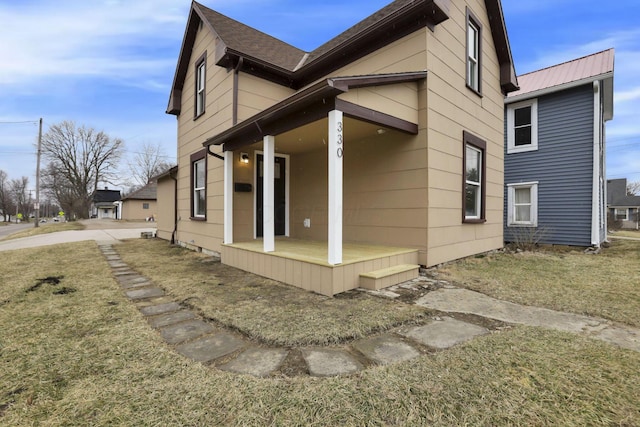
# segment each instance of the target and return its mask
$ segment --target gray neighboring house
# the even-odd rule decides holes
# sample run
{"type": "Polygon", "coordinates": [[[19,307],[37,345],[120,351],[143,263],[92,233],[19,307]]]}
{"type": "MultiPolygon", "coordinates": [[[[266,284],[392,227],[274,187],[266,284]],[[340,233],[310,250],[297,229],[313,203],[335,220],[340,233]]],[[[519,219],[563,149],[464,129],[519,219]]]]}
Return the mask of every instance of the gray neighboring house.
{"type": "Polygon", "coordinates": [[[521,90],[508,94],[505,100],[505,201],[504,236],[507,243],[534,237],[539,243],[578,246],[599,246],[607,237],[605,161],[605,123],[613,118],[614,49],[610,49],[517,77],[521,90]]]}
{"type": "Polygon", "coordinates": [[[640,196],[630,195],[627,194],[627,181],[625,177],[621,179],[615,179],[607,180],[607,205],[609,212],[613,219],[621,221],[622,228],[627,229],[639,229],[640,215],[640,196]]]}

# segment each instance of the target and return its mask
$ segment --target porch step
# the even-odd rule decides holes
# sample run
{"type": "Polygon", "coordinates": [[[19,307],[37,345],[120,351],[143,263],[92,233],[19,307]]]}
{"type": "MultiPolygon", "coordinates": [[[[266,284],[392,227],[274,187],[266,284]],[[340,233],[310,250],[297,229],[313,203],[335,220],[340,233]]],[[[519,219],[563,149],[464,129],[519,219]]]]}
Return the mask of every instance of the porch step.
{"type": "Polygon", "coordinates": [[[419,265],[415,264],[402,264],[385,268],[365,273],[361,273],[359,276],[359,283],[362,288],[373,290],[377,290],[389,287],[418,277],[419,275],[419,265]]]}

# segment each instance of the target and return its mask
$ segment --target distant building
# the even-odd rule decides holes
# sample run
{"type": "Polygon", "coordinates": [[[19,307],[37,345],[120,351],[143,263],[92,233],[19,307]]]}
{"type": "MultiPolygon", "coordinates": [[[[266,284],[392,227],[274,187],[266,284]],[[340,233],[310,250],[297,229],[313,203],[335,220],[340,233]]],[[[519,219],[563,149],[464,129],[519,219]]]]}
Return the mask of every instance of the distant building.
{"type": "Polygon", "coordinates": [[[152,181],[143,187],[123,198],[122,199],[122,214],[121,219],[126,220],[140,220],[155,221],[157,212],[157,181],[152,181]]]}
{"type": "Polygon", "coordinates": [[[622,228],[631,229],[639,229],[640,196],[630,195],[627,194],[627,182],[626,178],[607,180],[607,207],[611,218],[617,221],[621,221],[622,228]]]}
{"type": "Polygon", "coordinates": [[[121,194],[119,190],[109,190],[107,186],[102,190],[96,190],[92,197],[92,202],[90,211],[91,213],[91,218],[108,219],[119,219],[118,216],[117,204],[115,202],[121,201],[121,194]]]}

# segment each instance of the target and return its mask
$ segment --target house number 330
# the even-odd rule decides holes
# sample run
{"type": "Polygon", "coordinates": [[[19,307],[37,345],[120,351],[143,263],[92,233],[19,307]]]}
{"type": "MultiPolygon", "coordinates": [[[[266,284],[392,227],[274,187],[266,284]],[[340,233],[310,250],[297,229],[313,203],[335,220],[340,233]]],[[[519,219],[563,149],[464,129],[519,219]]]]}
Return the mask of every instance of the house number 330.
{"type": "Polygon", "coordinates": [[[343,124],[341,121],[337,123],[336,141],[338,146],[337,151],[337,157],[342,159],[343,155],[343,145],[342,147],[343,139],[343,124]]]}

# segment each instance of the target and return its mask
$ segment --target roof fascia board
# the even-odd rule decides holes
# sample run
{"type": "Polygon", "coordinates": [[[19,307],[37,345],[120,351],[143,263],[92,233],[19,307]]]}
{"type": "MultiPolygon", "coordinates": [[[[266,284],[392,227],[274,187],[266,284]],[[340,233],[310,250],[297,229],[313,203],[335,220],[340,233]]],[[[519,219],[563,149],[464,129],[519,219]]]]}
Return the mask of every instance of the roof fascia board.
{"type": "Polygon", "coordinates": [[[545,88],[515,96],[505,98],[505,104],[509,104],[533,98],[535,98],[573,88],[601,80],[612,79],[613,77],[613,72],[609,72],[607,73],[598,75],[558,85],[545,88]]]}
{"type": "Polygon", "coordinates": [[[503,12],[500,0],[485,0],[485,6],[487,10],[488,16],[490,22],[491,32],[500,66],[500,83],[504,94],[518,90],[518,83],[511,50],[503,12]]]}
{"type": "MultiPolygon", "coordinates": [[[[334,108],[339,94],[347,92],[350,88],[383,85],[423,80],[427,75],[427,71],[420,71],[396,74],[374,75],[351,77],[340,77],[325,79],[299,92],[227,130],[205,141],[204,146],[224,144],[224,151],[240,148],[240,146],[249,145],[261,138],[266,134],[278,134],[283,132],[319,119],[321,115],[334,108]],[[286,116],[292,116],[292,120],[287,120],[284,125],[279,121],[286,116]],[[321,100],[324,106],[314,108],[313,104],[321,100]]],[[[381,113],[373,114],[351,108],[353,116],[370,122],[383,123],[387,126],[409,133],[413,133],[414,129],[412,125],[400,119],[381,113]],[[375,120],[374,116],[379,117],[383,122],[375,120]]]]}
{"type": "Polygon", "coordinates": [[[335,108],[343,112],[345,116],[364,121],[370,123],[397,130],[412,135],[417,135],[419,130],[418,128],[418,124],[407,121],[391,115],[342,100],[338,98],[335,101],[335,108]]]}
{"type": "MultiPolygon", "coordinates": [[[[199,20],[204,25],[217,36],[216,32],[202,12],[197,2],[193,1],[187,22],[179,55],[168,106],[166,112],[168,114],[179,115],[181,111],[181,101],[185,78],[191,56],[197,33],[199,20]]],[[[227,48],[221,40],[216,47],[216,54],[220,48],[222,52],[227,48]]]]}

